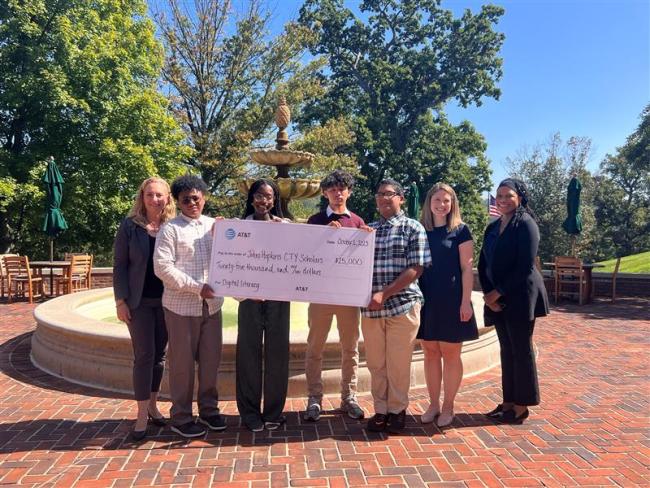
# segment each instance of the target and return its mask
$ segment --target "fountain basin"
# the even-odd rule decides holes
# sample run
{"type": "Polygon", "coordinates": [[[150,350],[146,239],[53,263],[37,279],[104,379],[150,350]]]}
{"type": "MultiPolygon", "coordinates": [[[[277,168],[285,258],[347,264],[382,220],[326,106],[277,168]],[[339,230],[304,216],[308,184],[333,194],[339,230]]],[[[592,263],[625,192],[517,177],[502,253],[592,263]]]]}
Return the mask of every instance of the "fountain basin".
{"type": "MultiPolygon", "coordinates": [[[[106,319],[105,310],[114,308],[113,288],[105,288],[58,297],[38,306],[34,313],[37,326],[32,338],[31,359],[34,365],[48,373],[75,383],[117,392],[132,393],[132,366],[133,356],[130,338],[127,327],[119,322],[106,319]]],[[[466,377],[480,373],[499,363],[499,346],[494,329],[482,327],[482,295],[474,292],[472,298],[479,325],[479,339],[463,344],[462,355],[466,377]]],[[[306,383],[304,371],[304,361],[306,349],[307,328],[291,327],[289,397],[304,397],[306,393],[306,383]]],[[[220,398],[233,399],[235,395],[235,367],[236,327],[224,327],[222,359],[219,375],[219,388],[220,398]]],[[[338,394],[340,389],[340,351],[336,326],[333,324],[323,355],[323,381],[325,394],[338,394]]],[[[370,390],[370,375],[366,367],[364,343],[361,338],[358,378],[358,391],[363,392],[370,390]]],[[[424,384],[423,353],[417,346],[413,356],[411,382],[412,386],[424,384]]],[[[166,372],[160,391],[165,397],[169,391],[166,372]]],[[[291,304],[304,307],[308,304],[291,304]]]]}
{"type": "MultiPolygon", "coordinates": [[[[314,179],[284,178],[274,178],[279,190],[281,198],[286,200],[291,199],[303,199],[312,198],[320,194],[320,180],[314,179]]],[[[251,186],[256,180],[254,179],[247,179],[239,182],[239,191],[246,196],[251,186]]]]}
{"type": "Polygon", "coordinates": [[[289,166],[308,165],[314,160],[314,155],[308,152],[285,149],[264,148],[252,150],[250,152],[251,159],[256,163],[271,166],[289,166]]]}

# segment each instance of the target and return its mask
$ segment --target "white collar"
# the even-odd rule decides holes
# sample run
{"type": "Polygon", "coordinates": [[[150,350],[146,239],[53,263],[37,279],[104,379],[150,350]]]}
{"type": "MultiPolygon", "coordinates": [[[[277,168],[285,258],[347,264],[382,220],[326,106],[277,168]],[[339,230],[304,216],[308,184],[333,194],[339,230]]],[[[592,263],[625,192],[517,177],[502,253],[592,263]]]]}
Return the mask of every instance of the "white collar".
{"type": "MultiPolygon", "coordinates": [[[[328,217],[335,213],[328,204],[326,211],[327,218],[328,217]]],[[[336,214],[339,215],[346,215],[349,217],[351,217],[351,213],[346,207],[346,210],[341,214],[336,214]]]]}

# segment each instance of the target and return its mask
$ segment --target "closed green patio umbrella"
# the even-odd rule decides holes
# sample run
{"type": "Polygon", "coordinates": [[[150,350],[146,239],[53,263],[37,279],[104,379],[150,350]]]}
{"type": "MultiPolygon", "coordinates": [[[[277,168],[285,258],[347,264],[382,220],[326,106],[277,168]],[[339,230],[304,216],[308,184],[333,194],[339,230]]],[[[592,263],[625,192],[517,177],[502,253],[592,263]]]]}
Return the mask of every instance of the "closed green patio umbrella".
{"type": "Polygon", "coordinates": [[[573,176],[570,181],[567,190],[567,217],[562,225],[563,229],[571,236],[571,252],[575,257],[575,248],[576,236],[582,232],[582,223],[580,213],[580,195],[582,186],[579,180],[576,176],[573,176]]]}
{"type": "Polygon", "coordinates": [[[60,208],[63,192],[63,179],[57,167],[53,157],[50,157],[45,174],[42,180],[46,185],[47,195],[47,208],[43,225],[42,230],[50,236],[50,261],[53,261],[53,239],[60,233],[68,228],[68,226],[61,212],[60,208]]]}
{"type": "Polygon", "coordinates": [[[407,197],[407,212],[408,216],[414,219],[419,219],[420,209],[419,190],[415,182],[410,184],[407,197]]]}

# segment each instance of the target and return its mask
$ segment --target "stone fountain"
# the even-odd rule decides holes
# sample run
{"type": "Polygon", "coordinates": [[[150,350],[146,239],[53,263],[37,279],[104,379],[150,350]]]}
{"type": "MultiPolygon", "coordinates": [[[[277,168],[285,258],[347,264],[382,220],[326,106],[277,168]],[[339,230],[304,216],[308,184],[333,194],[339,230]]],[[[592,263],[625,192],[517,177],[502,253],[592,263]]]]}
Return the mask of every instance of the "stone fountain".
{"type": "MultiPolygon", "coordinates": [[[[288,171],[291,166],[308,166],[315,157],[310,152],[290,150],[288,135],[286,131],[291,119],[290,109],[286,103],[285,97],[281,97],[275,116],[275,121],[278,128],[276,139],[276,146],[272,148],[254,149],[249,152],[252,161],[258,164],[276,167],[277,175],[274,179],[280,191],[282,212],[284,216],[293,220],[293,217],[289,209],[289,202],[293,199],[297,200],[312,198],[320,194],[320,180],[314,179],[290,178],[288,171]]],[[[250,187],[255,180],[250,178],[240,182],[239,189],[245,196],[248,192],[250,187]]]]}
{"type": "MultiPolygon", "coordinates": [[[[132,347],[127,327],[115,318],[113,289],[106,288],[61,296],[38,306],[34,313],[37,326],[31,341],[31,357],[33,364],[48,373],[75,383],[132,394],[132,347]]],[[[283,97],[276,112],[276,123],[279,129],[275,148],[257,149],[250,152],[251,158],[255,163],[277,167],[276,181],[280,190],[283,215],[292,218],[288,208],[289,200],[312,198],[320,193],[320,180],[289,178],[288,169],[293,166],[310,164],[314,157],[312,153],[289,150],[286,129],[290,121],[290,111],[283,97]]],[[[492,367],[499,362],[499,346],[494,328],[483,328],[482,319],[483,300],[481,293],[473,292],[472,299],[480,327],[478,339],[464,343],[462,353],[465,377],[474,375],[492,367]]],[[[304,398],[307,390],[304,369],[307,333],[306,319],[301,324],[291,325],[290,348],[289,397],[304,398]]],[[[224,328],[222,359],[219,376],[220,398],[231,399],[235,393],[236,327],[224,328]]],[[[325,393],[337,395],[340,387],[340,350],[337,327],[333,325],[323,353],[323,385],[325,393]]],[[[365,345],[361,338],[358,377],[358,390],[362,392],[370,390],[370,376],[365,359],[365,345]]],[[[413,386],[424,384],[423,352],[418,346],[413,356],[411,382],[413,386]]],[[[240,183],[240,191],[246,194],[254,180],[245,180],[240,183]]],[[[167,370],[161,389],[163,396],[168,394],[167,370]]],[[[303,303],[295,303],[291,306],[308,306],[303,303]]]]}

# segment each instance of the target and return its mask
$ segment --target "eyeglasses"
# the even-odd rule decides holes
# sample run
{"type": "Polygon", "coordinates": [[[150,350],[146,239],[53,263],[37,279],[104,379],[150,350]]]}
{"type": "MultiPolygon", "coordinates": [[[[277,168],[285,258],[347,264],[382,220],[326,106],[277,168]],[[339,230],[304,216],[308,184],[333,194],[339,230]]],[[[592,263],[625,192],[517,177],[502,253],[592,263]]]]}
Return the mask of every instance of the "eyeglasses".
{"type": "Polygon", "coordinates": [[[398,193],[391,191],[387,191],[389,192],[377,192],[375,195],[376,198],[385,198],[390,199],[398,195],[398,193]]]}
{"type": "Polygon", "coordinates": [[[253,195],[253,199],[257,202],[268,201],[272,202],[274,200],[274,196],[272,195],[265,195],[258,193],[254,193],[253,195]]]}
{"type": "Polygon", "coordinates": [[[189,205],[191,203],[197,203],[201,200],[201,196],[195,195],[191,196],[184,197],[181,201],[181,204],[185,205],[189,205]]]}

